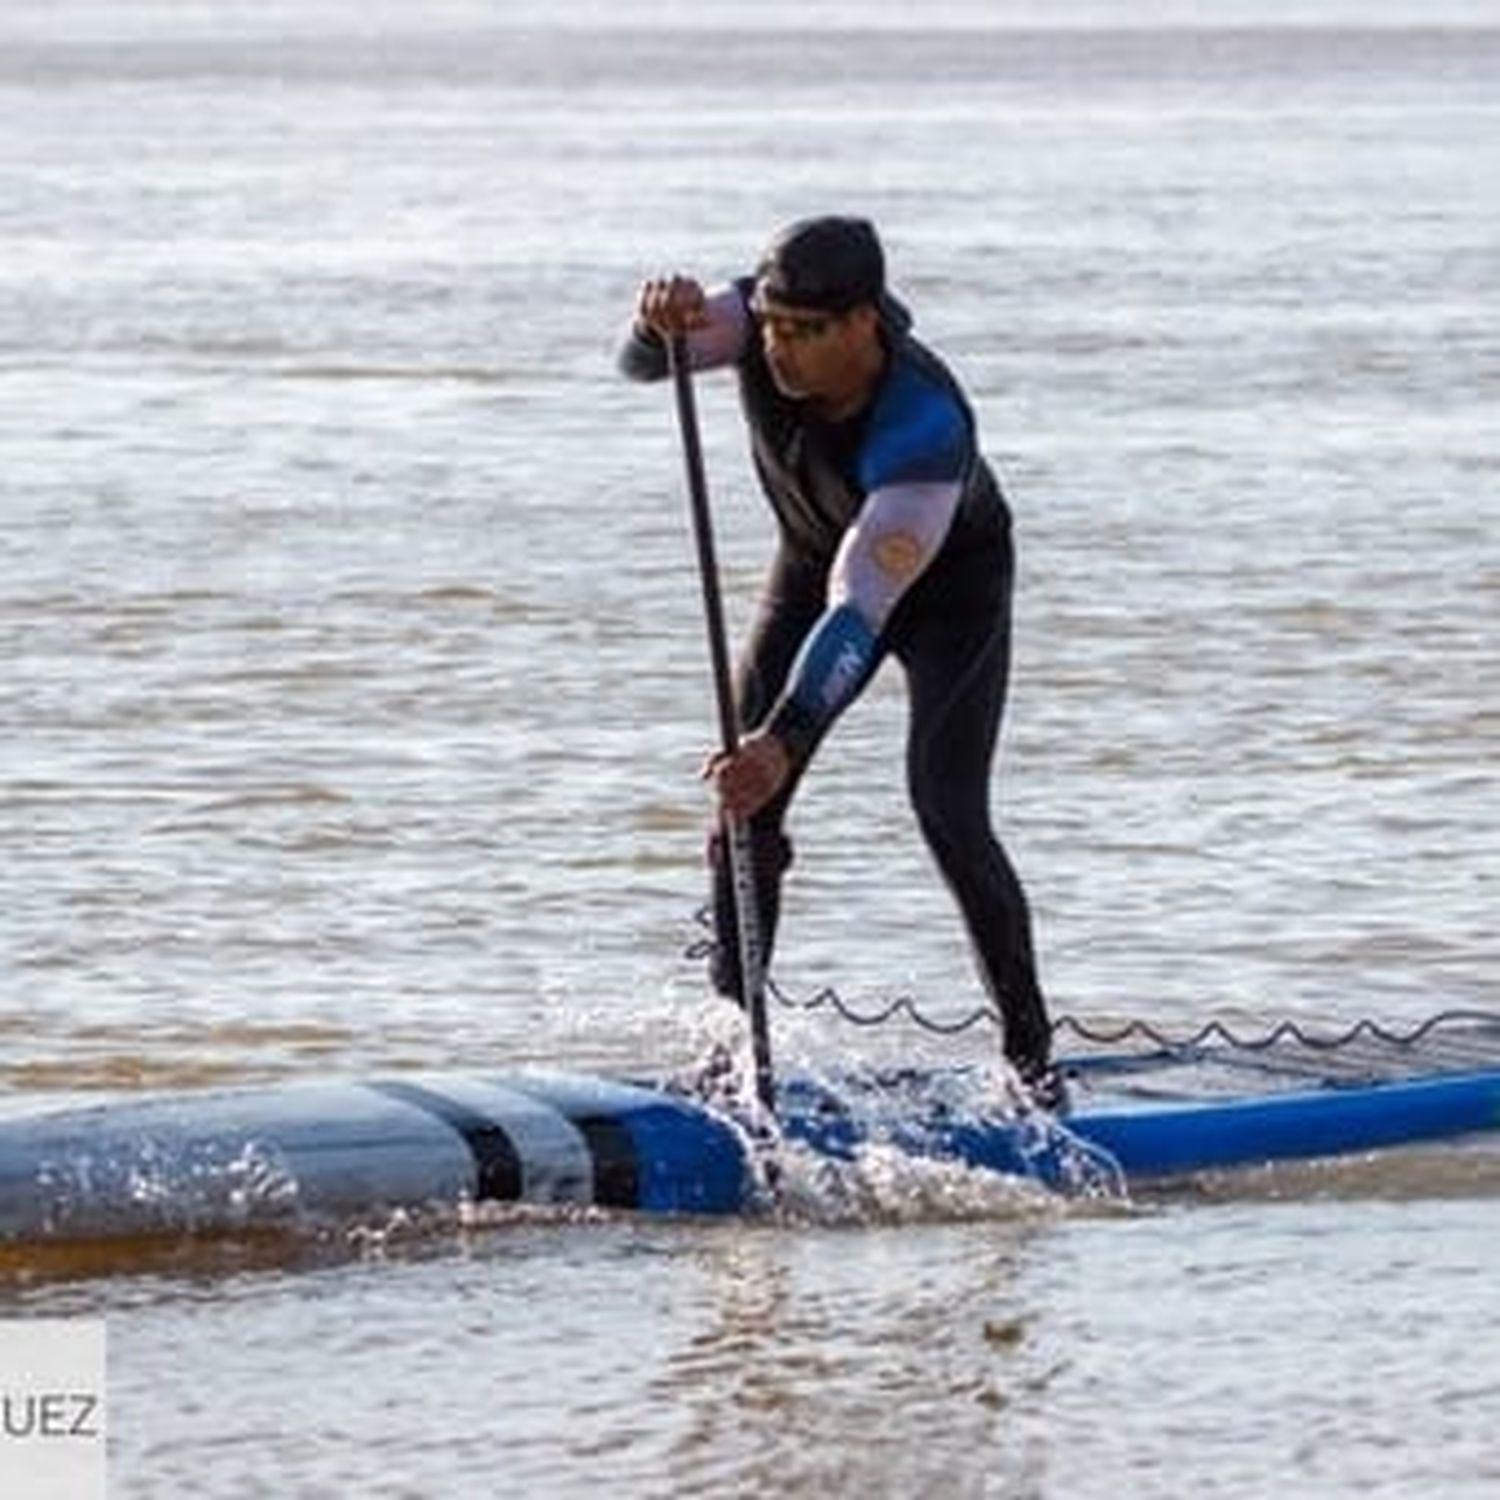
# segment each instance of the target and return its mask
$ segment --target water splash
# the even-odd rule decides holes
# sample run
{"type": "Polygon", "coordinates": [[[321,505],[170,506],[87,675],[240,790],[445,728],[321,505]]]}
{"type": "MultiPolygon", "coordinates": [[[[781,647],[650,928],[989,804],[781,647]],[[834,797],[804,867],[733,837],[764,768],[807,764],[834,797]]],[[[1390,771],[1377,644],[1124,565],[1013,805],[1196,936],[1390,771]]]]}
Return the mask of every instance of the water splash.
{"type": "Polygon", "coordinates": [[[777,1082],[778,1115],[771,1117],[755,1099],[747,1044],[742,1036],[729,1040],[721,1034],[674,1085],[728,1120],[741,1137],[752,1178],[751,1209],[780,1219],[821,1223],[898,1223],[1008,1216],[1071,1203],[1118,1204],[1129,1200],[1124,1174],[1113,1156],[1070,1131],[1064,1119],[1032,1106],[1016,1078],[1005,1066],[801,1071],[777,1082]]]}
{"type": "Polygon", "coordinates": [[[41,1163],[35,1187],[48,1204],[43,1229],[47,1236],[107,1231],[115,1220],[150,1229],[189,1231],[202,1227],[230,1230],[293,1220],[300,1209],[297,1179],[279,1150],[259,1140],[194,1140],[181,1149],[167,1150],[148,1136],[105,1150],[67,1153],[41,1163]]]}
{"type": "Polygon", "coordinates": [[[863,1143],[847,1157],[832,1157],[797,1142],[783,1142],[775,1158],[779,1176],[769,1216],[787,1226],[854,1227],[899,1226],[928,1223],[951,1223],[1044,1216],[1062,1210],[1065,1201],[1035,1181],[970,1166],[964,1162],[919,1156],[896,1145],[878,1142],[863,1143]]]}

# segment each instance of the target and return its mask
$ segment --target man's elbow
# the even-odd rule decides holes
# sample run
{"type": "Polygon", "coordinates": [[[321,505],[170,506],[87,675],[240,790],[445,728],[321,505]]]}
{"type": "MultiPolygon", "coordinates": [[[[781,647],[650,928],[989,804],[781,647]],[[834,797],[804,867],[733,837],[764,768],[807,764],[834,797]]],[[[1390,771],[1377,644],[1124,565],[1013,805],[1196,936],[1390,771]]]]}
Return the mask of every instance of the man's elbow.
{"type": "Polygon", "coordinates": [[[619,373],[632,381],[649,382],[664,379],[667,373],[666,349],[659,339],[634,328],[619,349],[616,362],[619,373]]]}

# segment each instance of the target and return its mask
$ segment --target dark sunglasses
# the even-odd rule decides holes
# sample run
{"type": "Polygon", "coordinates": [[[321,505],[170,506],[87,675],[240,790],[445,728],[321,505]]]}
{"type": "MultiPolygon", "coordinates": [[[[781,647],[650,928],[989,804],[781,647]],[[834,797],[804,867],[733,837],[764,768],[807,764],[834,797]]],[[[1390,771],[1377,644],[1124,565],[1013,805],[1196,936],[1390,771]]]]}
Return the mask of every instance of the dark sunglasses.
{"type": "Polygon", "coordinates": [[[756,296],[750,303],[751,314],[762,328],[769,328],[780,338],[796,342],[811,342],[824,336],[841,318],[834,314],[797,312],[770,304],[756,296]]]}

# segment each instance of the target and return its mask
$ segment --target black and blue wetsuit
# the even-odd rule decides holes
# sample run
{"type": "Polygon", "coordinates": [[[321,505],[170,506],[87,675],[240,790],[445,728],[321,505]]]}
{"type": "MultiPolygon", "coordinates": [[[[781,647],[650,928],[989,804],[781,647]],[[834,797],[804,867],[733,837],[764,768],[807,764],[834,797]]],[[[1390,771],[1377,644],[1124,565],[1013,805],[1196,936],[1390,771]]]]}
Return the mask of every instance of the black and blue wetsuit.
{"type": "MultiPolygon", "coordinates": [[[[790,752],[794,771],[781,792],[751,820],[767,948],[775,931],[781,878],[792,856],[782,825],[801,774],[831,724],[888,656],[901,663],[910,689],[907,782],[920,829],[961,909],[988,991],[1004,1019],[1005,1053],[1025,1075],[1037,1074],[1048,1061],[1050,1030],[1038,981],[1029,910],[1021,885],[993,829],[989,784],[1008,682],[1013,561],[1009,507],[978,447],[974,415],[947,366],[911,335],[907,311],[891,297],[881,304],[886,363],[871,401],[851,420],[828,424],[777,388],[748,310],[752,283],[746,279],[709,300],[710,325],[689,342],[695,366],[734,365],[758,476],[778,521],[779,543],[735,680],[742,729],[770,728],[790,752]]],[[[716,859],[717,980],[726,993],[738,993],[738,953],[723,857],[716,859]]],[[[666,375],[665,349],[651,333],[633,330],[620,355],[621,368],[635,380],[666,375]]]]}

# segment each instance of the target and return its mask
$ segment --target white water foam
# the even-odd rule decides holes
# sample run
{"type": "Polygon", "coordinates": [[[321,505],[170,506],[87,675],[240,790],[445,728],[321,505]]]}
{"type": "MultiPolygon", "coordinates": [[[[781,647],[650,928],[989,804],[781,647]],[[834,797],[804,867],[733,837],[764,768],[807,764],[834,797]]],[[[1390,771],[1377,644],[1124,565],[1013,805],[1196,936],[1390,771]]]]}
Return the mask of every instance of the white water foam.
{"type": "Polygon", "coordinates": [[[783,1077],[779,1088],[781,1111],[811,1110],[841,1126],[835,1150],[822,1149],[788,1134],[755,1096],[748,1043],[740,1017],[703,1022],[713,1039],[697,1063],[673,1083],[727,1119],[740,1136],[753,1174],[752,1208],[782,1222],[824,1224],[889,1224],[967,1220],[1056,1211],[1070,1204],[1127,1204],[1130,1198],[1120,1165],[1106,1152],[1075,1135],[1062,1118],[1031,1106],[1016,1076],[1006,1066],[908,1070],[803,1070],[783,1077]],[[1001,1172],[956,1157],[950,1143],[956,1130],[998,1127],[1011,1130],[1022,1172],[1001,1172]]]}

